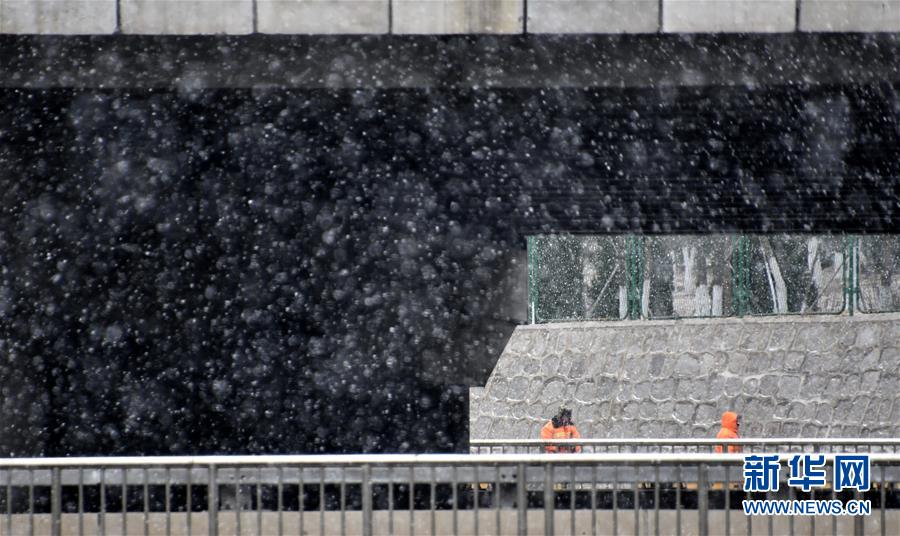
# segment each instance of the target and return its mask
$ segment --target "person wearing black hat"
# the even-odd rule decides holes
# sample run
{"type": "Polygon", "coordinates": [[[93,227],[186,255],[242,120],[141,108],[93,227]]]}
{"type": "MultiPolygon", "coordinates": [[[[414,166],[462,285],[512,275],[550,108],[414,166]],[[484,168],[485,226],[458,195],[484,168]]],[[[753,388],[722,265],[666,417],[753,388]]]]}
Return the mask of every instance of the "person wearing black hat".
{"type": "MultiPolygon", "coordinates": [[[[549,441],[565,439],[580,439],[580,435],[576,427],[572,421],[572,414],[571,410],[565,407],[561,407],[557,415],[545,424],[541,431],[541,439],[545,441],[549,441]]],[[[581,446],[559,446],[548,443],[545,447],[545,452],[552,453],[581,453],[581,446]]]]}

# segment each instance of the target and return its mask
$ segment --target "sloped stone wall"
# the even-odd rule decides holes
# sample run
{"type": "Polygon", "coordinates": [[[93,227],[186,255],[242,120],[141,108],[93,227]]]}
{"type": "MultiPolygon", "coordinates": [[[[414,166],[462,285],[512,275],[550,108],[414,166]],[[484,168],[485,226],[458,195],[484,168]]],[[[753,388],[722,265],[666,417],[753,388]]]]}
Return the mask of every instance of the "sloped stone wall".
{"type": "Polygon", "coordinates": [[[900,314],[853,316],[821,316],[550,324],[517,327],[484,388],[473,388],[470,394],[470,435],[471,439],[538,438],[540,428],[562,403],[572,408],[576,424],[584,437],[605,438],[650,437],[709,437],[716,433],[722,411],[733,410],[743,415],[743,437],[900,437],[900,314]]]}

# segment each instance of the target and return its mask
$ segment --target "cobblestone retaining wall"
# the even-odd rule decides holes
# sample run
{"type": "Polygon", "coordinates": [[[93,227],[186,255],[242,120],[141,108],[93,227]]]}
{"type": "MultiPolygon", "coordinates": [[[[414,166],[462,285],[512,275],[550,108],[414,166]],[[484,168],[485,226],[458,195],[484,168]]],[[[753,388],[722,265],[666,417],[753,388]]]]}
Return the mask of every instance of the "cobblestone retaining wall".
{"type": "Polygon", "coordinates": [[[470,390],[470,435],[471,439],[538,438],[540,428],[562,403],[568,405],[583,436],[598,438],[656,437],[709,437],[717,432],[721,412],[731,409],[743,415],[743,437],[900,437],[900,314],[845,317],[819,316],[700,320],[572,323],[522,326],[514,331],[485,387],[470,390]]]}

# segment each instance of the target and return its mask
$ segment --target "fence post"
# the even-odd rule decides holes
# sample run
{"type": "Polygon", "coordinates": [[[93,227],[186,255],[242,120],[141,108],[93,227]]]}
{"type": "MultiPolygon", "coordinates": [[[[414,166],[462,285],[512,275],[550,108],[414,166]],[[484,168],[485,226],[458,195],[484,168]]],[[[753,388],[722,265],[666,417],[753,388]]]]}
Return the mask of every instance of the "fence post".
{"type": "Polygon", "coordinates": [[[706,464],[700,464],[698,467],[698,517],[698,533],[702,536],[709,536],[708,513],[708,477],[706,464]]]}
{"type": "Polygon", "coordinates": [[[368,464],[363,464],[362,471],[362,532],[363,536],[373,536],[373,500],[371,484],[371,466],[368,464]]]}
{"type": "MultiPolygon", "coordinates": [[[[51,471],[51,532],[52,536],[61,536],[61,469],[55,466],[51,471]]],[[[9,501],[8,496],[6,501],[9,501]]]]}
{"type": "MultiPolygon", "coordinates": [[[[208,469],[208,519],[209,523],[208,532],[209,536],[218,536],[218,488],[216,470],[216,465],[210,465],[208,469]]],[[[188,511],[188,517],[192,513],[188,511]]]]}
{"type": "Polygon", "coordinates": [[[528,531],[527,528],[527,518],[526,469],[525,464],[520,463],[518,466],[517,477],[517,511],[518,533],[521,536],[526,536],[528,531]]]}
{"type": "Polygon", "coordinates": [[[555,533],[554,526],[554,521],[555,497],[553,471],[554,465],[546,462],[544,472],[544,526],[545,524],[544,534],[551,535],[555,533]]]}

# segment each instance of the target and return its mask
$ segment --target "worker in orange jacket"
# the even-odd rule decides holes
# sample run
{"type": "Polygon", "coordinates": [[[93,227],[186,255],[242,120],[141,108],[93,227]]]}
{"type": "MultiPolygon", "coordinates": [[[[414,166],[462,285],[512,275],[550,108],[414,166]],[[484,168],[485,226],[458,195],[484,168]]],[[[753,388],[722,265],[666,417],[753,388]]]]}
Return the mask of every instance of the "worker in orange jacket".
{"type": "MultiPolygon", "coordinates": [[[[572,421],[572,414],[571,410],[565,407],[561,407],[557,415],[545,424],[541,431],[541,439],[547,441],[566,439],[580,439],[580,435],[576,427],[572,421]]],[[[545,445],[545,452],[552,453],[580,453],[582,449],[578,446],[571,447],[567,446],[545,445]]]]}
{"type": "MultiPolygon", "coordinates": [[[[741,422],[740,416],[734,412],[730,411],[723,412],[721,420],[721,428],[717,434],[716,439],[739,439],[739,429],[741,422]]],[[[742,452],[741,446],[737,445],[728,445],[728,453],[738,453],[742,452]]],[[[723,453],[723,445],[716,445],[715,450],[716,453],[723,453]]]]}

